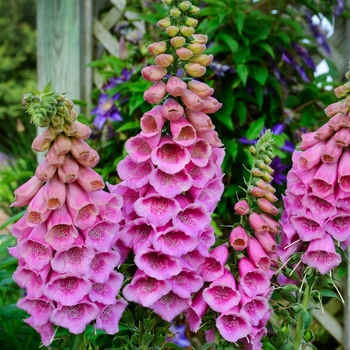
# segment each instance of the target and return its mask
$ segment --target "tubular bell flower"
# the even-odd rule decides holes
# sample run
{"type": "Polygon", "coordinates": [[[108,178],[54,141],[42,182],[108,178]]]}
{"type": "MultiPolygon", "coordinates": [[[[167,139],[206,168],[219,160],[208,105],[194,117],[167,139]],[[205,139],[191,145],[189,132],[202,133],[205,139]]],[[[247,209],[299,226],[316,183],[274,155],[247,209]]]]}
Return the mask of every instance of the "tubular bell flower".
{"type": "MultiPolygon", "coordinates": [[[[28,205],[27,211],[23,218],[11,228],[19,243],[12,251],[21,261],[12,278],[27,292],[27,296],[19,301],[18,305],[31,315],[25,321],[41,334],[43,345],[48,346],[52,342],[54,334],[54,326],[66,327],[72,333],[77,334],[83,332],[90,321],[97,320],[96,327],[100,324],[102,329],[110,329],[101,321],[106,318],[106,308],[110,307],[114,309],[118,302],[124,310],[126,302],[116,298],[122,284],[123,276],[113,271],[120,261],[120,254],[111,247],[117,242],[122,201],[120,196],[103,192],[104,183],[101,177],[90,168],[98,162],[98,154],[84,141],[90,134],[90,129],[77,121],[72,102],[63,96],[53,92],[49,83],[42,92],[33,89],[32,95],[26,96],[26,108],[35,124],[47,128],[37,139],[49,138],[48,152],[41,164],[48,164],[45,169],[54,170],[50,174],[40,165],[34,177],[17,190],[15,205],[28,205]]],[[[118,331],[118,325],[114,325],[113,329],[118,331]]],[[[120,315],[114,319],[119,320],[120,315]]]]}
{"type": "Polygon", "coordinates": [[[221,165],[224,157],[224,152],[208,113],[215,113],[222,105],[212,95],[215,91],[206,84],[186,76],[185,70],[190,75],[197,77],[204,74],[208,63],[204,54],[207,36],[195,34],[194,29],[197,21],[188,17],[200,10],[187,1],[176,0],[167,18],[159,21],[159,26],[171,38],[149,45],[148,52],[155,56],[155,64],[143,68],[141,73],[144,78],[154,84],[144,93],[144,99],[151,104],[158,104],[142,116],[140,122],[141,132],[126,142],[127,156],[117,165],[117,171],[123,182],[110,188],[111,192],[123,196],[122,221],[123,225],[119,241],[132,250],[137,271],[130,283],[124,287],[123,294],[129,300],[150,308],[165,320],[170,321],[184,311],[188,313],[192,302],[190,298],[202,288],[205,280],[211,280],[224,274],[225,263],[228,255],[226,246],[208,252],[215,241],[214,230],[210,227],[212,213],[221,197],[223,190],[221,165]]]}
{"type": "Polygon", "coordinates": [[[325,111],[330,120],[315,132],[303,135],[303,141],[301,145],[302,152],[296,151],[293,156],[293,169],[288,173],[286,197],[284,198],[285,206],[285,212],[282,218],[282,243],[278,250],[284,256],[302,252],[301,262],[317,270],[322,274],[327,273],[341,262],[341,257],[335,250],[335,240],[343,243],[340,247],[345,248],[350,236],[350,231],[347,229],[350,221],[350,189],[348,185],[350,177],[349,167],[348,132],[348,113],[349,109],[348,100],[348,82],[342,86],[334,90],[336,96],[343,99],[328,106],[325,111]],[[289,237],[291,231],[295,232],[294,237],[289,237]],[[299,243],[295,239],[295,234],[299,238],[299,243]],[[292,249],[292,242],[297,242],[292,249]]]}

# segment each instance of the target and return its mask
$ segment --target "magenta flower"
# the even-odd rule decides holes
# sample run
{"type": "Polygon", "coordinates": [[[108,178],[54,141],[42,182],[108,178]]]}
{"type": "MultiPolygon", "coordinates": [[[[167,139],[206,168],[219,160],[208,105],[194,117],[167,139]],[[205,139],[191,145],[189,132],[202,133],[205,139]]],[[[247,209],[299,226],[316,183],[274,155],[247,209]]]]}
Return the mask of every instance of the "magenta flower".
{"type": "Polygon", "coordinates": [[[323,274],[327,273],[335,267],[339,265],[341,261],[341,257],[337,252],[336,254],[334,243],[330,235],[325,235],[323,238],[312,240],[309,245],[305,253],[301,257],[301,261],[310,266],[318,270],[323,274]]]}
{"type": "Polygon", "coordinates": [[[55,324],[67,328],[72,334],[78,334],[83,332],[88,324],[93,320],[96,319],[99,313],[99,309],[97,305],[88,301],[89,300],[84,300],[72,306],[62,306],[54,310],[51,317],[51,321],[55,324]]]}
{"type": "Polygon", "coordinates": [[[248,318],[240,313],[232,311],[228,311],[228,312],[221,314],[216,321],[216,326],[223,337],[227,340],[231,342],[235,342],[240,339],[246,337],[251,331],[252,327],[248,318]]]}

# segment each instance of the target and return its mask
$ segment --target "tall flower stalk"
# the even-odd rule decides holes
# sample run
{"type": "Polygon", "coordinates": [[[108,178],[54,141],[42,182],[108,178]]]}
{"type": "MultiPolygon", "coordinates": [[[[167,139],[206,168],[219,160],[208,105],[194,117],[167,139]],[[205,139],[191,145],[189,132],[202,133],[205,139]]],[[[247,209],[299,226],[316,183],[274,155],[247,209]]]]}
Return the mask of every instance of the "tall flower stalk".
{"type": "Polygon", "coordinates": [[[18,306],[28,312],[31,316],[24,321],[40,333],[44,345],[48,346],[53,340],[56,326],[62,326],[74,334],[82,333],[91,321],[95,321],[95,327],[104,330],[109,334],[118,333],[118,322],[128,302],[117,297],[123,282],[123,275],[113,270],[122,263],[122,256],[115,246],[118,239],[118,223],[121,218],[122,199],[119,195],[103,192],[104,183],[101,177],[92,169],[98,162],[99,156],[84,140],[90,136],[90,128],[77,121],[77,114],[73,108],[73,102],[51,90],[49,83],[42,92],[36,89],[30,94],[23,96],[23,106],[30,115],[33,123],[46,129],[33,140],[32,148],[38,152],[47,152],[32,178],[15,191],[15,201],[12,206],[28,206],[24,216],[12,227],[11,232],[17,239],[17,246],[10,249],[12,255],[18,258],[19,265],[13,276],[14,280],[26,291],[26,296],[18,301],[18,306]]]}
{"type": "MultiPolygon", "coordinates": [[[[287,188],[284,199],[285,209],[282,218],[282,241],[278,248],[279,257],[284,265],[286,277],[280,276],[280,281],[288,281],[298,285],[296,296],[302,306],[296,326],[295,335],[294,349],[299,350],[307,343],[313,340],[312,332],[308,328],[310,324],[310,300],[321,303],[322,295],[330,295],[331,292],[314,289],[320,276],[324,279],[338,291],[337,287],[333,280],[332,272],[342,261],[342,252],[350,245],[350,233],[348,228],[350,223],[350,191],[349,180],[350,172],[349,161],[350,129],[349,108],[350,82],[334,89],[335,95],[341,100],[328,106],[324,111],[330,120],[316,131],[303,135],[299,150],[293,153],[293,166],[287,176],[287,188]],[[298,283],[295,278],[299,278],[302,282],[298,283]],[[294,282],[290,278],[294,273],[294,282]]],[[[339,298],[343,301],[342,297],[339,292],[339,298]]],[[[349,78],[349,72],[345,75],[349,78]]]]}
{"type": "Polygon", "coordinates": [[[227,256],[227,247],[223,246],[209,252],[209,248],[215,243],[214,230],[210,225],[211,216],[223,192],[221,165],[225,154],[224,150],[208,114],[216,112],[222,105],[212,95],[215,91],[206,84],[192,78],[204,75],[208,64],[212,61],[212,56],[204,54],[207,35],[195,34],[195,27],[198,21],[189,16],[200,11],[188,1],[166,1],[171,7],[169,16],[159,21],[158,25],[168,34],[169,39],[148,45],[149,52],[155,56],[155,64],[144,68],[141,73],[145,79],[154,83],[144,94],[145,101],[157,105],[141,117],[141,133],[126,142],[127,156],[117,166],[118,174],[123,181],[115,186],[109,185],[111,192],[123,196],[124,202],[122,213],[124,224],[120,237],[121,242],[132,250],[137,268],[132,279],[123,289],[123,295],[129,300],[150,308],[163,319],[169,322],[188,309],[192,303],[192,295],[201,289],[205,281],[212,281],[224,273],[223,263],[227,256]]]}

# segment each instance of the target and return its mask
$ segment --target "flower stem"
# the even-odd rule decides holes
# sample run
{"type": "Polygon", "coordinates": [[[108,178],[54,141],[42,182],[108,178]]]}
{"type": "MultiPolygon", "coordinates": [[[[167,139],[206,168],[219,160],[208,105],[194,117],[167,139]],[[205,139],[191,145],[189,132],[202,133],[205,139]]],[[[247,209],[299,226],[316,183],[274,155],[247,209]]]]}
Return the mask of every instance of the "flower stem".
{"type": "MultiPolygon", "coordinates": [[[[303,344],[302,343],[304,327],[303,326],[303,317],[304,316],[300,315],[297,325],[295,336],[294,346],[294,350],[299,350],[301,349],[303,344]]],[[[303,308],[307,313],[308,309],[309,302],[310,296],[310,286],[307,282],[306,284],[302,300],[302,305],[303,308]]]]}

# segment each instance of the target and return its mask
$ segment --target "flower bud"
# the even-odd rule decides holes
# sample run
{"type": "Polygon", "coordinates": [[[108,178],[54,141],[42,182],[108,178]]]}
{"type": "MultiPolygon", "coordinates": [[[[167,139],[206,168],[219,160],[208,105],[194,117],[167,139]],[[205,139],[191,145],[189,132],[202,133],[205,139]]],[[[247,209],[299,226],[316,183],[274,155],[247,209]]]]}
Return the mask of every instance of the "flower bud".
{"type": "Polygon", "coordinates": [[[90,156],[91,151],[91,147],[84,141],[80,139],[74,137],[72,138],[71,139],[71,150],[70,152],[75,159],[88,159],[90,156]]]}
{"type": "Polygon", "coordinates": [[[65,115],[64,118],[66,122],[71,123],[72,123],[77,120],[77,112],[73,109],[71,109],[68,114],[65,115]]]}
{"type": "Polygon", "coordinates": [[[191,80],[191,81],[187,83],[188,88],[202,98],[206,98],[210,96],[214,93],[214,89],[208,86],[206,83],[200,82],[196,80],[191,80]]]}
{"type": "Polygon", "coordinates": [[[189,63],[184,66],[184,67],[187,72],[194,77],[200,77],[204,75],[207,69],[199,64],[195,63],[189,63]]]}
{"type": "Polygon", "coordinates": [[[15,197],[15,202],[11,204],[11,207],[15,207],[28,205],[32,199],[36,194],[42,186],[43,182],[39,180],[36,176],[34,176],[31,178],[25,183],[19,187],[14,191],[15,197]]]}
{"type": "Polygon", "coordinates": [[[205,104],[204,109],[203,107],[203,112],[209,114],[217,112],[222,106],[222,103],[220,103],[214,98],[210,96],[204,99],[203,100],[205,104]]]}
{"type": "Polygon", "coordinates": [[[187,1],[183,1],[177,6],[183,11],[187,11],[191,6],[192,5],[191,2],[187,1]]]}
{"type": "Polygon", "coordinates": [[[79,166],[75,160],[71,157],[67,155],[65,158],[63,165],[58,167],[58,176],[61,182],[66,183],[70,183],[76,181],[79,176],[79,166]]]}
{"type": "Polygon", "coordinates": [[[184,110],[182,106],[174,99],[173,98],[169,98],[163,103],[162,108],[162,115],[167,119],[171,121],[175,121],[181,118],[184,114],[184,110]]]}
{"type": "Polygon", "coordinates": [[[177,35],[179,32],[179,28],[176,26],[170,26],[166,28],[166,32],[169,36],[173,37],[177,35]]]}
{"type": "Polygon", "coordinates": [[[184,104],[190,109],[194,111],[198,111],[202,110],[204,106],[204,102],[203,101],[198,95],[191,91],[192,90],[187,89],[181,96],[181,99],[184,104]]]}
{"type": "Polygon", "coordinates": [[[170,15],[174,18],[177,18],[181,16],[181,12],[177,7],[173,7],[170,11],[170,15]]]}
{"type": "Polygon", "coordinates": [[[156,104],[158,103],[165,97],[166,93],[166,85],[161,79],[147,90],[145,91],[143,96],[146,101],[151,104],[156,104]]]}
{"type": "Polygon", "coordinates": [[[256,161],[257,166],[261,169],[263,170],[267,170],[268,168],[268,167],[264,162],[264,161],[260,159],[256,161]]]}
{"type": "Polygon", "coordinates": [[[169,6],[173,4],[173,0],[165,0],[165,4],[169,6]]]}
{"type": "Polygon", "coordinates": [[[267,190],[264,196],[264,198],[268,200],[270,202],[277,202],[278,200],[278,199],[273,193],[268,190],[267,190]]]}
{"type": "Polygon", "coordinates": [[[243,227],[239,226],[237,226],[231,231],[229,240],[230,244],[234,250],[238,251],[242,251],[243,250],[247,247],[249,238],[246,232],[243,227]]]}
{"type": "Polygon", "coordinates": [[[260,197],[264,197],[266,195],[266,191],[256,186],[252,187],[249,191],[253,196],[257,198],[260,197]]]}
{"type": "Polygon", "coordinates": [[[55,151],[53,147],[51,147],[45,157],[46,160],[48,164],[53,166],[55,167],[60,166],[63,164],[65,157],[65,155],[62,155],[58,156],[55,151]]]}
{"type": "Polygon", "coordinates": [[[250,210],[248,202],[245,200],[241,200],[234,205],[234,209],[235,213],[241,216],[248,215],[250,210]]]}
{"type": "Polygon", "coordinates": [[[192,45],[194,43],[204,44],[208,41],[208,37],[207,35],[199,34],[194,34],[192,35],[193,39],[194,40],[191,40],[192,45]]]}
{"type": "Polygon", "coordinates": [[[184,61],[188,61],[193,55],[193,52],[186,48],[182,47],[176,50],[176,53],[179,58],[184,61]]]}
{"type": "Polygon", "coordinates": [[[340,99],[345,97],[349,94],[350,90],[350,82],[347,82],[347,83],[334,89],[334,92],[337,98],[341,98],[340,99]]]}
{"type": "Polygon", "coordinates": [[[274,216],[277,215],[278,215],[279,211],[271,202],[264,198],[259,198],[257,201],[257,203],[260,209],[264,212],[274,216]]]}
{"type": "Polygon", "coordinates": [[[35,174],[38,179],[39,180],[44,182],[49,180],[53,177],[56,172],[57,169],[58,168],[48,164],[45,158],[44,158],[36,169],[35,174]]]}
{"type": "MultiPolygon", "coordinates": [[[[211,121],[210,117],[207,115],[199,111],[195,111],[188,108],[186,108],[185,113],[188,120],[195,128],[199,133],[205,133],[206,133],[215,128],[211,121]]],[[[201,134],[200,137],[205,138],[201,134]]]]}
{"type": "Polygon", "coordinates": [[[261,159],[265,162],[263,163],[270,164],[272,163],[272,159],[268,156],[266,154],[262,154],[261,157],[261,159]]]}
{"type": "Polygon", "coordinates": [[[53,147],[55,151],[58,156],[67,154],[70,151],[71,147],[71,141],[69,137],[68,137],[63,133],[62,133],[58,135],[54,141],[53,147]]]}
{"type": "Polygon", "coordinates": [[[186,25],[192,27],[196,27],[198,23],[198,20],[195,19],[190,17],[185,17],[183,21],[186,25]]]}
{"type": "Polygon", "coordinates": [[[273,178],[268,172],[264,172],[262,176],[261,175],[262,179],[263,179],[268,182],[270,182],[274,179],[273,178]]]}
{"type": "Polygon", "coordinates": [[[262,177],[263,174],[261,170],[257,168],[253,168],[251,171],[251,174],[252,172],[253,176],[258,177],[262,177]]]}
{"type": "Polygon", "coordinates": [[[141,71],[142,76],[147,80],[153,82],[159,81],[160,80],[167,74],[167,70],[163,67],[152,65],[150,66],[144,67],[141,71]]]}
{"type": "Polygon", "coordinates": [[[190,9],[187,11],[191,14],[195,14],[199,13],[200,9],[199,7],[195,6],[192,5],[190,9]]]}
{"type": "Polygon", "coordinates": [[[270,233],[276,235],[274,234],[279,234],[281,231],[278,222],[277,222],[267,214],[261,212],[260,217],[263,218],[269,227],[269,231],[270,233]]]}
{"type": "Polygon", "coordinates": [[[192,43],[187,46],[187,50],[188,49],[192,51],[194,55],[199,55],[203,53],[206,50],[206,46],[204,44],[196,43],[192,43]]]}
{"type": "Polygon", "coordinates": [[[250,225],[253,229],[253,230],[257,232],[261,232],[268,231],[269,227],[265,220],[258,214],[254,212],[249,215],[249,221],[250,225]]]}
{"type": "Polygon", "coordinates": [[[190,61],[190,62],[197,63],[203,66],[207,66],[212,63],[213,59],[213,55],[212,54],[208,55],[204,54],[200,54],[200,55],[193,56],[190,61]]]}
{"type": "Polygon", "coordinates": [[[167,18],[162,19],[157,22],[159,23],[157,23],[160,28],[165,29],[170,26],[171,26],[172,22],[171,24],[171,20],[168,16],[167,18]]]}
{"type": "Polygon", "coordinates": [[[43,136],[43,134],[38,134],[40,135],[36,136],[31,145],[32,149],[36,151],[37,152],[43,152],[49,148],[51,144],[51,141],[45,140],[43,136]]]}
{"type": "MultiPolygon", "coordinates": [[[[222,147],[223,145],[219,137],[218,138],[218,134],[212,127],[212,129],[205,131],[206,132],[197,131],[197,135],[201,138],[205,140],[213,147],[222,147]]],[[[202,113],[200,112],[195,112],[198,113],[202,113]]],[[[208,118],[210,119],[209,116],[208,118]]]]}
{"type": "Polygon", "coordinates": [[[186,40],[184,37],[180,36],[177,36],[170,39],[170,41],[171,45],[175,48],[179,48],[183,46],[185,44],[186,40]]]}
{"type": "Polygon", "coordinates": [[[176,76],[172,76],[168,81],[166,85],[166,91],[171,95],[177,97],[177,96],[181,96],[187,89],[187,84],[178,77],[176,76]]]}
{"type": "Polygon", "coordinates": [[[150,54],[151,53],[153,55],[158,55],[164,53],[166,50],[167,52],[168,47],[167,43],[164,41],[160,42],[157,42],[150,44],[147,48],[150,54]]]}
{"type": "Polygon", "coordinates": [[[173,63],[174,59],[172,55],[166,54],[161,54],[157,56],[156,55],[155,62],[156,64],[162,67],[166,67],[165,68],[169,66],[173,63]]]}
{"type": "Polygon", "coordinates": [[[194,28],[192,27],[184,26],[183,25],[180,29],[181,34],[186,37],[189,36],[191,36],[194,32],[194,28]]]}
{"type": "Polygon", "coordinates": [[[335,115],[339,112],[338,109],[338,108],[340,104],[340,102],[336,102],[331,104],[324,110],[326,115],[329,117],[331,117],[335,115]]]}

